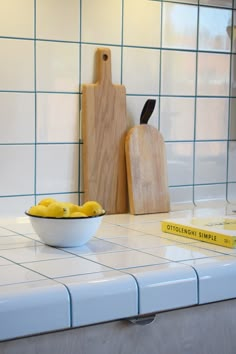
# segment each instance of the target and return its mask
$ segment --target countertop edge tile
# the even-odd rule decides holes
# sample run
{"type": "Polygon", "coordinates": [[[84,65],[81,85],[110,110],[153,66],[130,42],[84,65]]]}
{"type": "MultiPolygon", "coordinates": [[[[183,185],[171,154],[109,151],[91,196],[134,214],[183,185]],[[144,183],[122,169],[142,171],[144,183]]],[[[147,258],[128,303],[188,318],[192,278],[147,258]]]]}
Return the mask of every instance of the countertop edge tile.
{"type": "Polygon", "coordinates": [[[56,279],[64,284],[65,284],[70,294],[71,300],[72,322],[72,327],[81,326],[110,321],[139,315],[138,314],[138,291],[135,279],[130,275],[119,271],[111,270],[111,271],[61,278],[56,279]]]}
{"type": "Polygon", "coordinates": [[[1,286],[0,290],[0,314],[1,318],[0,327],[0,340],[4,340],[16,338],[28,335],[36,334],[70,328],[70,301],[68,292],[65,286],[52,280],[41,280],[32,282],[1,286]]]}
{"type": "Polygon", "coordinates": [[[144,314],[191,306],[198,304],[198,286],[196,273],[191,267],[172,262],[174,263],[169,263],[152,266],[133,269],[126,269],[125,271],[135,277],[139,288],[139,314],[144,314]]]}
{"type": "Polygon", "coordinates": [[[236,297],[236,258],[231,256],[223,256],[204,259],[193,260],[184,262],[183,263],[190,265],[193,267],[198,275],[199,283],[199,304],[203,304],[230,299],[236,297]]]}

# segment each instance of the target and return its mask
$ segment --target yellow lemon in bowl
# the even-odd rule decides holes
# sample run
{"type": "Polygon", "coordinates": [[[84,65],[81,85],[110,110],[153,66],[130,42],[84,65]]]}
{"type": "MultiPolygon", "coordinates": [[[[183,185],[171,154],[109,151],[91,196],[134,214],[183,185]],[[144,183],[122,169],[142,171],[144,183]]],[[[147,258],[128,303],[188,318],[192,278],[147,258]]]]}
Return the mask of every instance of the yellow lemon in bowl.
{"type": "Polygon", "coordinates": [[[70,202],[61,202],[61,205],[64,207],[69,209],[70,214],[74,213],[75,212],[80,212],[81,210],[81,206],[74,204],[70,202]]]}
{"type": "Polygon", "coordinates": [[[105,212],[102,206],[96,201],[88,201],[84,203],[81,208],[80,211],[88,216],[96,216],[104,214],[105,212]]]}
{"type": "Polygon", "coordinates": [[[30,215],[39,216],[45,217],[47,212],[47,207],[43,205],[35,205],[37,206],[32,206],[28,211],[28,212],[30,215]]]}
{"type": "Polygon", "coordinates": [[[45,198],[41,200],[40,200],[38,204],[39,205],[43,205],[47,207],[48,206],[52,203],[54,203],[57,201],[53,198],[45,198]]]}
{"type": "Polygon", "coordinates": [[[63,205],[63,203],[59,202],[55,202],[50,204],[49,205],[46,209],[47,209],[46,216],[49,217],[53,217],[57,218],[68,217],[70,213],[69,208],[63,205]]]}

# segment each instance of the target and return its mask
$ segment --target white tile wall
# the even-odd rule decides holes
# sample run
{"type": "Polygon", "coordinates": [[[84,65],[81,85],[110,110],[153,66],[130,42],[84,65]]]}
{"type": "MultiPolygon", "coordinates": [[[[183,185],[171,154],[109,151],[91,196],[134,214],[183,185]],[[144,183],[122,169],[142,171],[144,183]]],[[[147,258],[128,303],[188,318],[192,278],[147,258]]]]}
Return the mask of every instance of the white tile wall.
{"type": "Polygon", "coordinates": [[[0,153],[1,170],[0,179],[0,215],[23,214],[27,206],[39,200],[42,195],[52,195],[61,199],[75,201],[83,190],[82,181],[79,177],[82,167],[79,162],[82,146],[79,120],[82,83],[95,83],[94,57],[97,46],[106,46],[112,50],[112,82],[126,85],[127,97],[127,109],[129,126],[138,124],[142,108],[147,98],[156,98],[157,104],[149,123],[160,129],[166,142],[171,203],[196,202],[211,199],[227,199],[232,202],[236,200],[235,142],[236,136],[235,80],[236,54],[229,35],[232,16],[232,0],[185,0],[181,1],[119,0],[37,0],[5,0],[0,2],[0,153]]]}

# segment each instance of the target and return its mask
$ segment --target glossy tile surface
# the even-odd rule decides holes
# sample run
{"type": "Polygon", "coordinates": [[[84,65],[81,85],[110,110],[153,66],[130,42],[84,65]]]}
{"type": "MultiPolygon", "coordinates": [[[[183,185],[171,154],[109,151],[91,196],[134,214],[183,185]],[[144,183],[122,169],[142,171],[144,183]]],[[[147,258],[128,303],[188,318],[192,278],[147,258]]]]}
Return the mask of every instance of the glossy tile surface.
{"type": "Polygon", "coordinates": [[[175,48],[196,49],[197,39],[197,7],[185,5],[183,4],[167,3],[163,2],[163,46],[169,48],[175,48]]]}
{"type": "Polygon", "coordinates": [[[127,317],[138,316],[138,299],[137,284],[132,276],[116,271],[107,271],[107,272],[84,275],[72,277],[60,278],[56,280],[66,285],[71,297],[72,307],[72,326],[78,326],[91,324],[127,317]]]}
{"type": "Polygon", "coordinates": [[[143,314],[161,311],[173,309],[174,308],[185,307],[197,304],[197,278],[196,274],[191,267],[190,267],[174,263],[167,263],[167,264],[131,269],[126,269],[125,272],[133,275],[137,281],[139,288],[139,302],[140,314],[143,314]]]}
{"type": "Polygon", "coordinates": [[[65,329],[70,327],[69,296],[65,287],[60,284],[50,280],[41,280],[27,283],[5,286],[1,286],[0,298],[0,302],[5,304],[0,309],[1,322],[0,325],[0,340],[10,339],[42,332],[53,331],[65,329]]]}
{"type": "Polygon", "coordinates": [[[160,47],[161,18],[161,4],[158,2],[152,2],[148,3],[141,0],[126,0],[124,3],[124,44],[127,45],[148,46],[151,47],[160,47]],[[142,14],[142,26],[140,26],[140,14],[142,14]],[[134,16],[134,7],[136,14],[139,14],[139,16],[134,16]],[[145,32],[143,29],[145,26],[145,32]],[[155,28],[155,31],[152,30],[155,28]]]}
{"type": "Polygon", "coordinates": [[[199,304],[202,304],[210,302],[218,301],[226,299],[235,298],[236,294],[236,285],[235,281],[236,271],[236,257],[224,256],[219,257],[209,258],[204,259],[190,260],[184,263],[191,266],[196,270],[199,278],[199,304]]]}
{"type": "Polygon", "coordinates": [[[47,246],[37,240],[27,217],[0,219],[0,312],[3,319],[8,318],[8,325],[1,329],[0,340],[68,328],[140,316],[154,313],[230,299],[236,296],[235,278],[236,274],[236,250],[197,241],[183,237],[161,232],[160,221],[166,218],[193,216],[231,215],[236,207],[223,204],[213,207],[209,203],[200,207],[172,207],[172,212],[136,216],[128,214],[112,215],[104,215],[101,227],[94,238],[85,245],[81,247],[59,249],[47,246]],[[45,314],[50,314],[50,319],[45,323],[45,314]]]}

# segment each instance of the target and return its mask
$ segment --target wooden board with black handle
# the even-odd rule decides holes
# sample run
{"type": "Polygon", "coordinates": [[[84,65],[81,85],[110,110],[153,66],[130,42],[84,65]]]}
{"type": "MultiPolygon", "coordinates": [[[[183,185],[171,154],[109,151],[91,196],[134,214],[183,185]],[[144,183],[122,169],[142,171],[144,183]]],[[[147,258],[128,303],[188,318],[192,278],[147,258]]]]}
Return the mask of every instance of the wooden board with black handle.
{"type": "Polygon", "coordinates": [[[128,190],[130,210],[131,215],[167,212],[170,210],[170,201],[168,185],[167,164],[166,159],[165,144],[161,133],[153,126],[147,124],[155,106],[155,100],[147,100],[143,109],[140,120],[140,124],[130,129],[126,137],[125,144],[126,160],[127,170],[128,190]]]}

